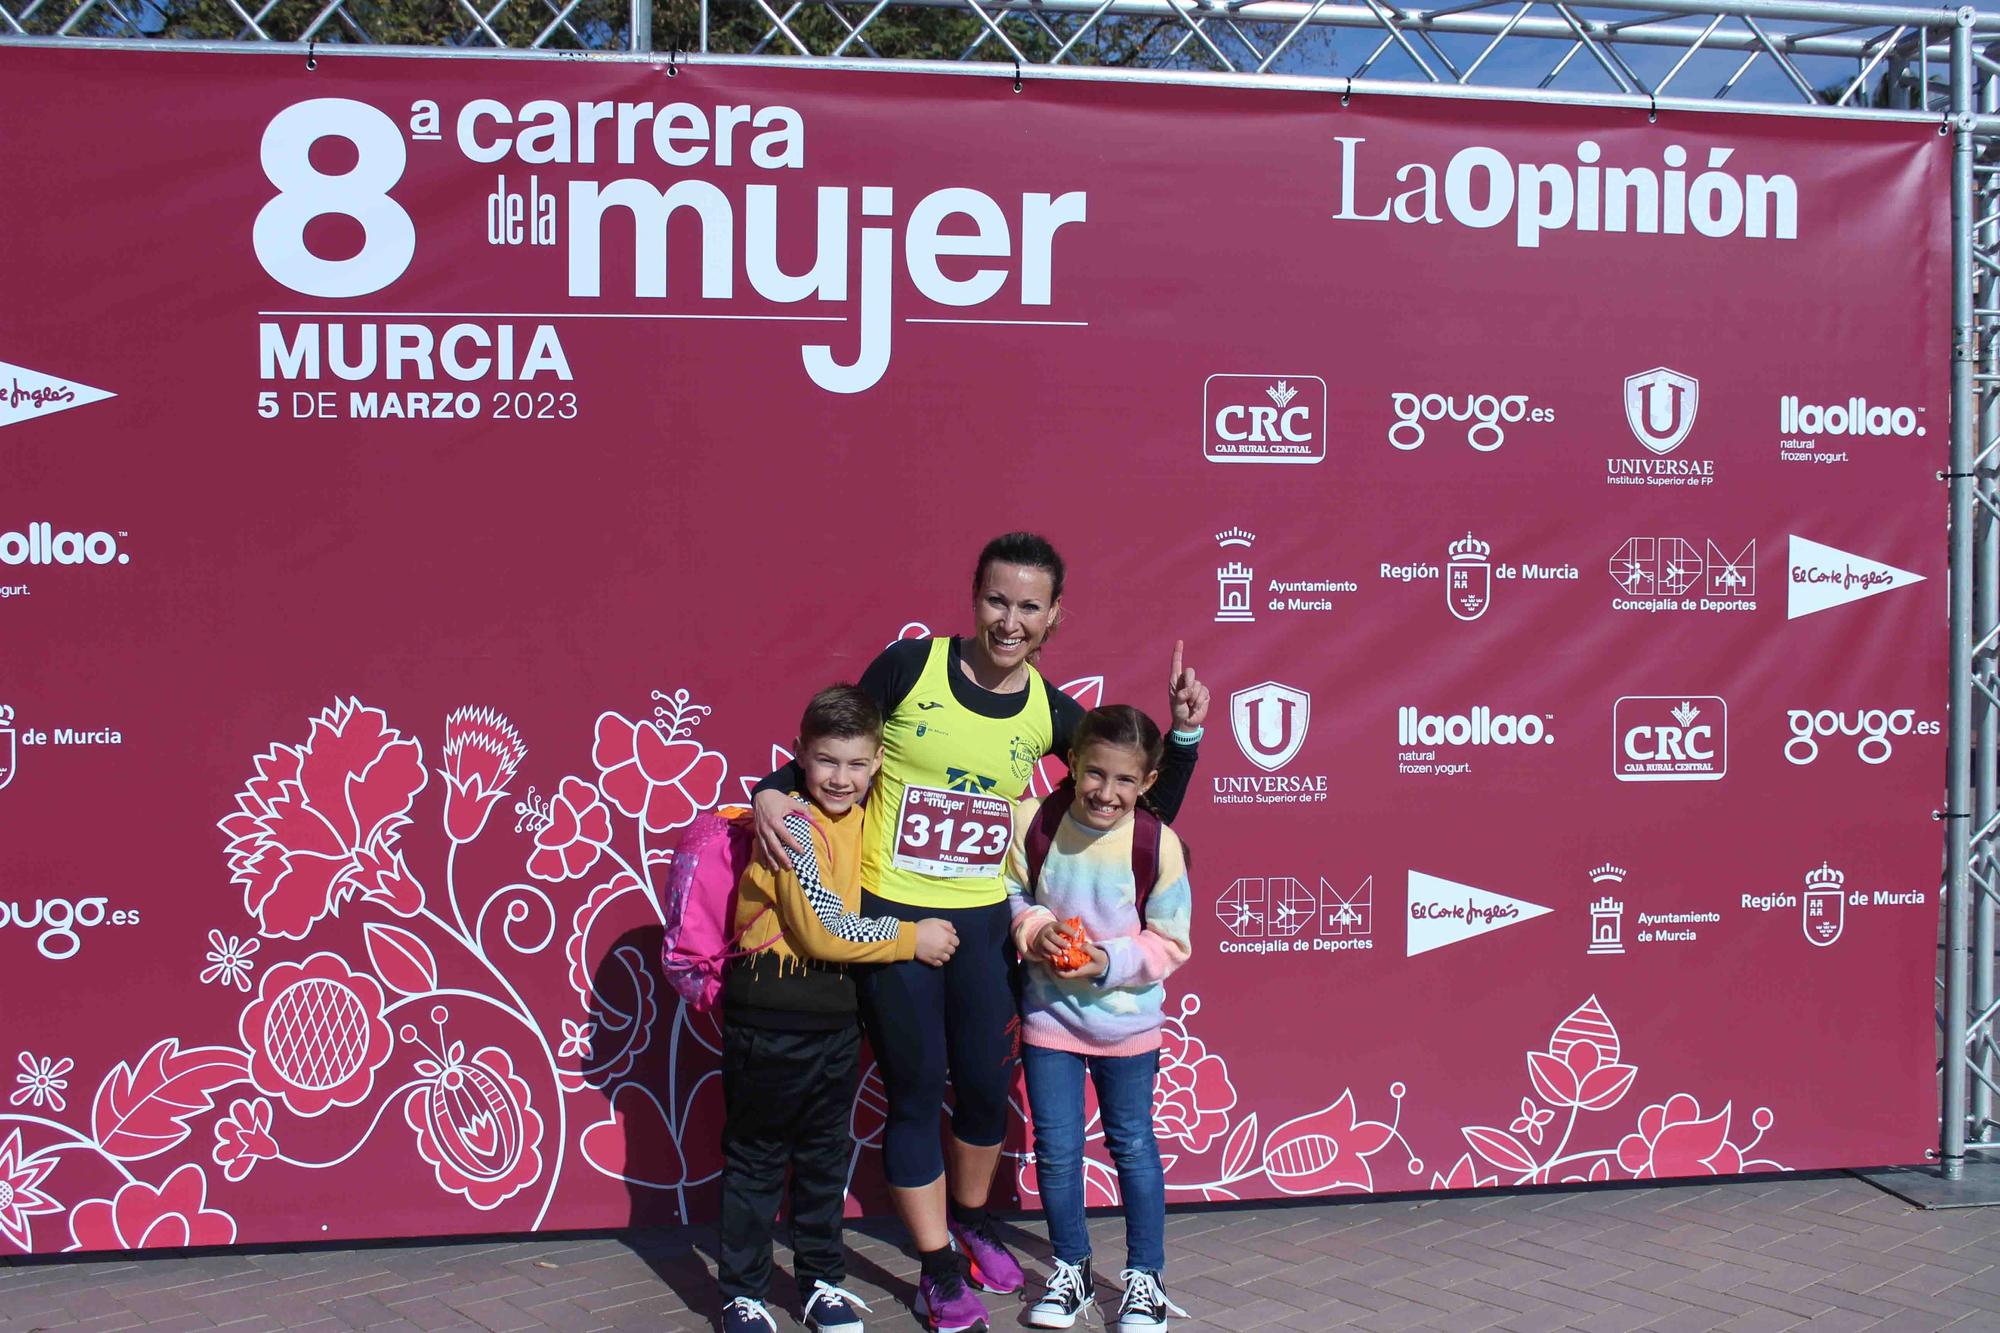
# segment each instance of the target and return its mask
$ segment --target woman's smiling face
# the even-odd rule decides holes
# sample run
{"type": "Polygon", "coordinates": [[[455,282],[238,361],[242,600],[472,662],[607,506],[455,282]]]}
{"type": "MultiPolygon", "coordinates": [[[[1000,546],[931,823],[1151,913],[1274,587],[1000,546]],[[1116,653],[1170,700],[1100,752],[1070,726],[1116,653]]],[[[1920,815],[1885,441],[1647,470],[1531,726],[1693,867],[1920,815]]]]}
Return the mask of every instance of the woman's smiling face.
{"type": "Polygon", "coordinates": [[[1030,654],[1041,646],[1055,622],[1061,604],[1054,596],[1052,574],[1039,568],[994,560],[987,566],[974,602],[976,638],[985,656],[998,669],[1009,672],[1029,659],[1030,654]]]}

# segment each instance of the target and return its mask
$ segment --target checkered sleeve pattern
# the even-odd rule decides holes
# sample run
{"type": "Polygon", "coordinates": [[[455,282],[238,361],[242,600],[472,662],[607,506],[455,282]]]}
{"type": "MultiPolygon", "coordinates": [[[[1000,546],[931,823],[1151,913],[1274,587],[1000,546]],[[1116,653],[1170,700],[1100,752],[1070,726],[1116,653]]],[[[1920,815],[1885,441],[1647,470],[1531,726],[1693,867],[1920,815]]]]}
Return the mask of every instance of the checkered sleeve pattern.
{"type": "Polygon", "coordinates": [[[811,819],[800,811],[785,814],[785,827],[803,847],[804,851],[790,853],[793,869],[808,901],[828,932],[842,939],[859,943],[894,941],[898,935],[899,921],[892,917],[868,917],[847,911],[841,897],[821,881],[811,819]]]}

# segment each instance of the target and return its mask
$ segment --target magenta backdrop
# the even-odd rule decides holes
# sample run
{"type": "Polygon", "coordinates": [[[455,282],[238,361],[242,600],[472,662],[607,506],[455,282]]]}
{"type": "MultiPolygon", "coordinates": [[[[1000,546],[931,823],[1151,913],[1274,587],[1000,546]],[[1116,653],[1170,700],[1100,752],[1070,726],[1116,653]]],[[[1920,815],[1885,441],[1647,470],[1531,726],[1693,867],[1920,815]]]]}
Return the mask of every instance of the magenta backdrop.
{"type": "MultiPolygon", "coordinates": [[[[703,1217],[713,1205],[719,1099],[714,1018],[680,1012],[654,974],[658,884],[678,828],[770,767],[810,689],[855,674],[896,636],[965,629],[972,555],[996,531],[1044,530],[1072,562],[1065,622],[1042,667],[1075,696],[1161,708],[1175,638],[1216,695],[1182,829],[1196,854],[1196,958],[1172,983],[1158,1119],[1173,1201],[1910,1162],[1935,1140],[1931,1001],[1944,717],[1945,161],[1935,128],[1235,89],[628,63],[558,63],[0,49],[0,120],[46,127],[1,145],[0,383],[0,768],[1,1248],[42,1250],[519,1230],[703,1217]],[[600,190],[615,206],[594,251],[587,217],[600,190]]],[[[878,1200],[879,1081],[856,1097],[855,1208],[878,1200]]],[[[1030,1207],[1034,1168],[1017,1125],[1006,1170],[1030,1207]]],[[[1093,1140],[1092,1201],[1116,1197],[1093,1140]]]]}

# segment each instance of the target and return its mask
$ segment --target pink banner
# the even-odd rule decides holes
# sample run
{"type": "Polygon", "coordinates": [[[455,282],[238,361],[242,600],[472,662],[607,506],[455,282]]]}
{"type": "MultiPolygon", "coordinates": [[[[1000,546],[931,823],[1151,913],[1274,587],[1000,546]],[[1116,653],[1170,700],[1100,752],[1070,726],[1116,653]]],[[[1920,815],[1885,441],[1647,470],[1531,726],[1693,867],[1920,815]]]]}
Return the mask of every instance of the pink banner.
{"type": "MultiPolygon", "coordinates": [[[[1066,623],[1041,665],[1071,695],[1162,710],[1173,640],[1216,693],[1182,829],[1196,856],[1196,959],[1175,978],[1156,1108],[1170,1198],[1181,1202],[1920,1161],[1935,1140],[1932,998],[1945,709],[1946,153],[1933,127],[1197,87],[665,64],[0,49],[0,119],[63,126],[0,144],[9,250],[0,271],[0,1008],[0,1251],[532,1230],[706,1216],[718,1167],[717,1019],[680,1010],[656,975],[659,885],[680,828],[781,761],[804,699],[900,637],[966,630],[972,557],[998,531],[1046,531],[1071,561],[1066,623]]],[[[880,1081],[870,1073],[854,1100],[856,1209],[879,1201],[880,1081]]],[[[1006,1169],[1031,1208],[1034,1172],[1018,1125],[1006,1169]]],[[[1092,1202],[1117,1189],[1093,1140],[1092,1202]]]]}

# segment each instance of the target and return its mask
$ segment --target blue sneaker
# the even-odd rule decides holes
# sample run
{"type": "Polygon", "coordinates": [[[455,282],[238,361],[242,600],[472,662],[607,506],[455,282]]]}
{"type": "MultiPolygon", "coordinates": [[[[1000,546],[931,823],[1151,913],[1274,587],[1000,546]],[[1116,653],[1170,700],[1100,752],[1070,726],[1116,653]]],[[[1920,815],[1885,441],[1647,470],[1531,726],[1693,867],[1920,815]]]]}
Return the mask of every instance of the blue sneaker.
{"type": "Polygon", "coordinates": [[[777,1333],[777,1325],[762,1301],[744,1296],[732,1299],[723,1308],[719,1323],[720,1333],[777,1333]]]}
{"type": "Polygon", "coordinates": [[[811,1333],[860,1333],[865,1325],[856,1310],[866,1311],[869,1307],[857,1296],[824,1281],[815,1281],[812,1291],[805,1304],[802,1317],[804,1325],[811,1333]]]}

